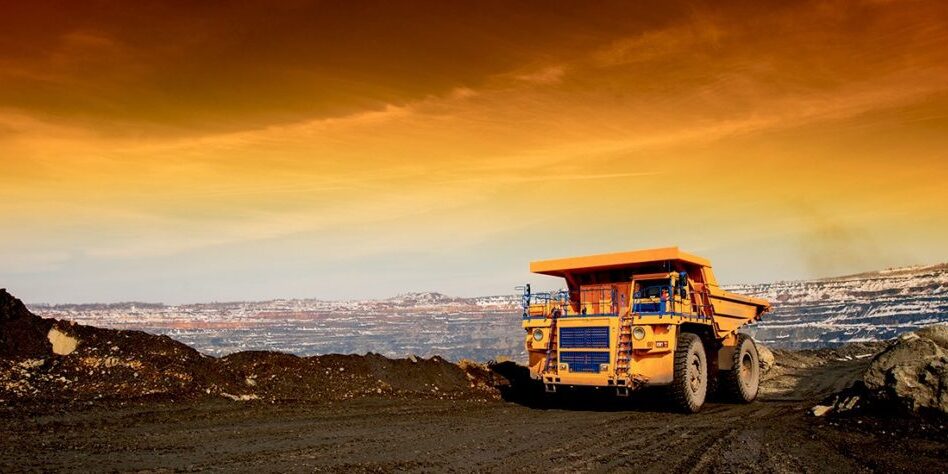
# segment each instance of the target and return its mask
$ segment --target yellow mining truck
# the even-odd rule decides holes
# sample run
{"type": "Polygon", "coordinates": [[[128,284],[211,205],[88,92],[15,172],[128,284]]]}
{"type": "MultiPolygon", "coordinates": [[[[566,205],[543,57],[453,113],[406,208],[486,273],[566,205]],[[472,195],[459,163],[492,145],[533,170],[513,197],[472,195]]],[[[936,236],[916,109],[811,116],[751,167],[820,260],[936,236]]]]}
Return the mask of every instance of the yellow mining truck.
{"type": "Polygon", "coordinates": [[[523,288],[523,326],[531,376],[542,381],[549,392],[555,392],[559,386],[593,386],[614,388],[620,397],[643,386],[668,386],[673,400],[684,411],[697,412],[703,404],[710,387],[716,386],[737,401],[750,402],[757,396],[760,374],[758,352],[752,339],[737,332],[740,327],[759,318],[771,308],[768,301],[730,293],[719,288],[709,261],[672,247],[531,262],[530,272],[564,278],[568,289],[549,293],[532,293],[529,284],[523,288]]]}

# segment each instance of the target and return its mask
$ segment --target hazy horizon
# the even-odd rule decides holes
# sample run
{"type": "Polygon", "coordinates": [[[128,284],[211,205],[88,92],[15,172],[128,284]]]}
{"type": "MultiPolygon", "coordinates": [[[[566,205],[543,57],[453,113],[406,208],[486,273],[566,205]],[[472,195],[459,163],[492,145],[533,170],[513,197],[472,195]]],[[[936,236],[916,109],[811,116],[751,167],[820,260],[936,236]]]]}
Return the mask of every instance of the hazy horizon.
{"type": "MultiPolygon", "coordinates": [[[[86,301],[28,301],[18,297],[29,306],[107,305],[130,304],[156,304],[170,306],[179,306],[209,304],[249,303],[282,300],[362,301],[376,301],[390,299],[413,294],[439,294],[451,298],[471,298],[516,295],[520,292],[511,286],[510,291],[490,294],[459,294],[447,293],[433,289],[417,289],[390,295],[331,298],[315,296],[302,296],[264,297],[252,299],[172,301],[144,300],[86,301]]],[[[755,281],[720,281],[722,286],[768,284],[798,281],[809,281],[824,279],[842,278],[859,275],[867,272],[857,272],[810,279],[755,281]]],[[[539,277],[531,275],[534,292],[555,291],[566,287],[563,280],[555,277],[539,277]]],[[[891,270],[934,267],[948,265],[948,261],[930,264],[922,264],[882,268],[868,271],[868,273],[891,270]]],[[[7,288],[0,287],[17,297],[16,293],[7,288]]]]}

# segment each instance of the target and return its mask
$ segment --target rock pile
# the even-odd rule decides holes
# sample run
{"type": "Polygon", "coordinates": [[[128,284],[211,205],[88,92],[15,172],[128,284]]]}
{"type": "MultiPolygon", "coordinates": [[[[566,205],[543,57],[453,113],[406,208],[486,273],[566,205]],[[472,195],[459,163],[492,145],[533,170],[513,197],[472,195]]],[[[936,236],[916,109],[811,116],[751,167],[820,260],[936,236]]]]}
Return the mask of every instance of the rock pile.
{"type": "Polygon", "coordinates": [[[948,417],[948,325],[941,324],[924,328],[916,332],[904,335],[897,342],[874,358],[863,379],[869,394],[878,400],[888,402],[915,413],[926,412],[935,412],[948,417]]]}
{"type": "Polygon", "coordinates": [[[166,336],[157,336],[138,331],[124,331],[98,328],[38,317],[29,312],[23,304],[4,290],[0,290],[0,401],[85,401],[98,399],[183,398],[218,396],[235,400],[337,400],[364,397],[497,398],[492,372],[474,363],[453,364],[440,358],[389,359],[380,355],[328,355],[303,358],[281,353],[251,351],[232,354],[220,359],[204,355],[166,336]]]}
{"type": "Polygon", "coordinates": [[[941,324],[927,327],[913,333],[904,334],[874,356],[860,381],[848,388],[827,398],[810,410],[813,415],[841,414],[852,411],[872,411],[890,414],[905,413],[942,418],[948,417],[948,325],[941,324]]]}
{"type": "Polygon", "coordinates": [[[823,400],[821,403],[814,406],[810,409],[810,414],[819,417],[831,414],[837,415],[856,410],[860,410],[865,408],[866,397],[865,396],[865,387],[861,382],[856,384],[823,400]]]}

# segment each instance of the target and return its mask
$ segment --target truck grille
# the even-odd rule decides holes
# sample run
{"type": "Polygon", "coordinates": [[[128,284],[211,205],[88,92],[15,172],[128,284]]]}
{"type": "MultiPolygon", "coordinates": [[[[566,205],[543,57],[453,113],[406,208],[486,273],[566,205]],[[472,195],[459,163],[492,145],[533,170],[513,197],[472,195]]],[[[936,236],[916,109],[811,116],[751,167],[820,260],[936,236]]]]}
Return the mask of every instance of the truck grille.
{"type": "Polygon", "coordinates": [[[560,342],[560,347],[565,349],[572,348],[610,348],[609,333],[609,326],[599,326],[597,327],[561,327],[559,336],[560,342]]]}
{"type": "Polygon", "coordinates": [[[568,363],[570,372],[584,372],[599,373],[601,364],[608,364],[610,360],[610,352],[563,352],[559,353],[560,363],[568,363]]]}

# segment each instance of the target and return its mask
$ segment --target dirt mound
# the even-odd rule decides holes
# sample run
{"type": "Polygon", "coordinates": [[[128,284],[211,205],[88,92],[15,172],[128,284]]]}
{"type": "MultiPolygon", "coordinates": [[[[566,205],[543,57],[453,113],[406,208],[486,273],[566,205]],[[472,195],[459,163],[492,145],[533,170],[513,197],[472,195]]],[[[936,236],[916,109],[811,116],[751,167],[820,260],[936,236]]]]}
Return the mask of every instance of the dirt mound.
{"type": "Polygon", "coordinates": [[[267,352],[242,352],[223,357],[217,361],[218,374],[228,376],[219,385],[211,387],[212,391],[230,391],[238,397],[257,397],[269,399],[326,400],[350,399],[362,396],[462,398],[467,397],[495,397],[480,366],[468,364],[464,367],[450,363],[436,356],[429,359],[416,358],[392,359],[376,354],[358,355],[342,355],[334,354],[302,358],[290,354],[267,352]]]}
{"type": "Polygon", "coordinates": [[[213,361],[194,350],[165,336],[156,336],[137,331],[122,331],[96,328],[52,320],[50,334],[54,334],[54,339],[74,341],[75,348],[64,355],[57,354],[52,347],[44,354],[4,359],[0,374],[0,398],[12,398],[85,400],[104,398],[137,398],[150,396],[179,397],[196,393],[202,386],[207,374],[213,372],[213,361]]]}
{"type": "Polygon", "coordinates": [[[217,396],[238,400],[337,400],[361,397],[497,398],[486,367],[470,363],[456,365],[439,358],[389,359],[380,355],[330,355],[301,358],[289,354],[252,351],[233,354],[219,359],[205,355],[166,336],[157,336],[138,331],[112,330],[41,318],[30,313],[21,302],[5,291],[0,291],[0,401],[85,401],[99,399],[124,400],[142,398],[178,399],[217,396]]]}
{"type": "Polygon", "coordinates": [[[51,321],[42,319],[30,313],[22,302],[11,295],[4,289],[0,289],[0,358],[25,357],[43,357],[51,352],[52,346],[47,336],[52,325],[51,321]]]}
{"type": "Polygon", "coordinates": [[[871,358],[857,381],[845,388],[836,391],[811,408],[811,414],[818,416],[831,415],[835,417],[846,417],[864,415],[882,415],[887,418],[898,418],[907,415],[917,415],[926,418],[940,426],[939,422],[948,419],[948,325],[936,325],[924,328],[914,333],[905,334],[895,340],[886,342],[882,349],[871,358]]]}
{"type": "Polygon", "coordinates": [[[900,337],[897,342],[874,358],[864,376],[864,382],[869,395],[880,401],[886,401],[912,412],[935,412],[948,417],[948,325],[936,325],[900,337]]]}

